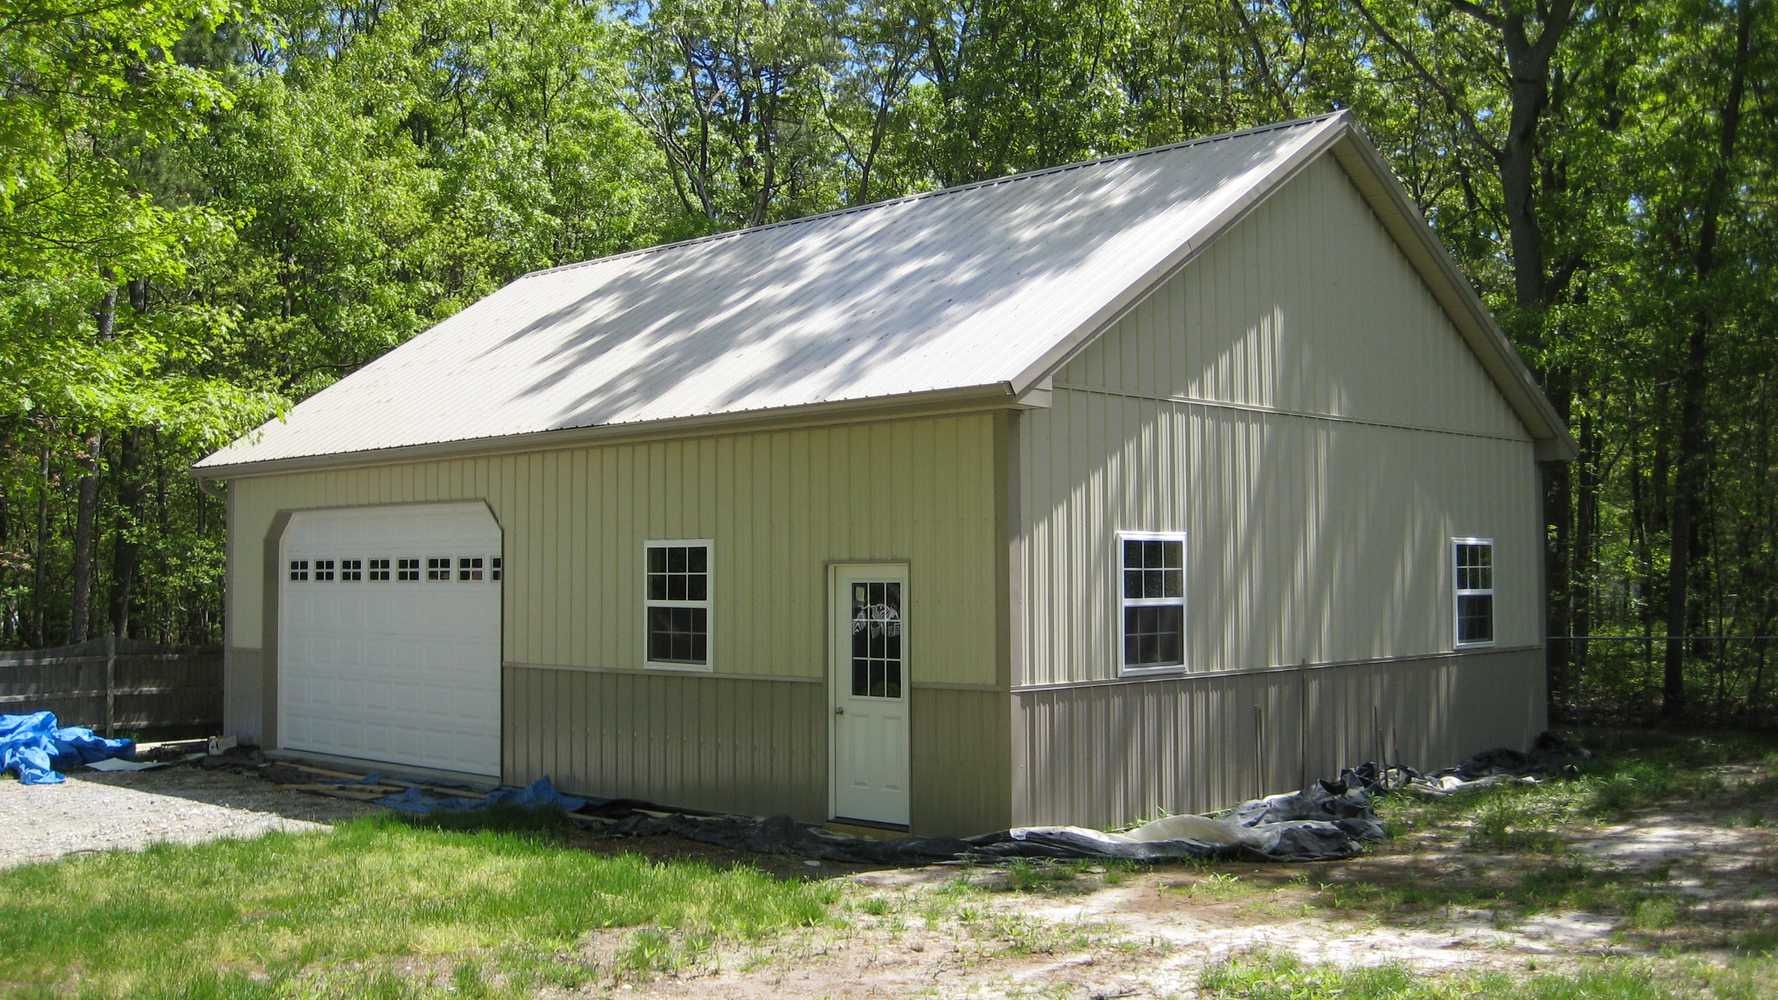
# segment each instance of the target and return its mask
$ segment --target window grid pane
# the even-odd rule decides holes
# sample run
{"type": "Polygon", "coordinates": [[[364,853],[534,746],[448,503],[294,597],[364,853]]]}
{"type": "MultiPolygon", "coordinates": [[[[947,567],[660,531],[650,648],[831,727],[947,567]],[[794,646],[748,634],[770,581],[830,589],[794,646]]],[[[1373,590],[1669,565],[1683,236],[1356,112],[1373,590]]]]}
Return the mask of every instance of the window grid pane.
{"type": "Polygon", "coordinates": [[[1123,610],[1122,660],[1125,668],[1164,668],[1184,666],[1185,538],[1181,537],[1123,538],[1121,542],[1122,572],[1120,584],[1123,610]]]}
{"type": "Polygon", "coordinates": [[[1455,642],[1459,645],[1492,643],[1494,639],[1493,620],[1494,597],[1492,567],[1492,542],[1454,542],[1454,586],[1456,593],[1455,642]]]}
{"type": "Polygon", "coordinates": [[[1165,540],[1127,541],[1123,545],[1124,562],[1123,595],[1126,600],[1166,599],[1182,597],[1184,588],[1183,541],[1165,540]]]}
{"type": "Polygon", "coordinates": [[[647,618],[647,661],[655,663],[707,666],[708,660],[709,552],[704,543],[666,544],[649,543],[646,548],[644,593],[647,618]]]}
{"type": "Polygon", "coordinates": [[[707,609],[653,606],[648,609],[649,631],[648,651],[650,660],[660,662],[703,664],[707,657],[708,627],[707,609]]]}

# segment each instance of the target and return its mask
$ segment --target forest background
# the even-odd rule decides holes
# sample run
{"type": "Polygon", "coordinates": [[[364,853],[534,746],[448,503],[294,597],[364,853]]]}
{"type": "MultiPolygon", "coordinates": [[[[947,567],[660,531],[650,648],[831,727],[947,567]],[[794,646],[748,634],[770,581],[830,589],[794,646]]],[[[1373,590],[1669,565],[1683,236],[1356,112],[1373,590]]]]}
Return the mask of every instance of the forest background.
{"type": "Polygon", "coordinates": [[[1517,345],[1579,441],[1580,461],[1550,468],[1545,506],[1550,636],[1550,671],[1552,704],[1563,715],[1772,723],[1778,619],[1778,32],[1772,0],[908,0],[259,0],[0,0],[0,648],[52,646],[108,632],[183,646],[220,641],[224,505],[186,474],[190,462],[529,269],[1345,107],[1354,111],[1517,345]]]}

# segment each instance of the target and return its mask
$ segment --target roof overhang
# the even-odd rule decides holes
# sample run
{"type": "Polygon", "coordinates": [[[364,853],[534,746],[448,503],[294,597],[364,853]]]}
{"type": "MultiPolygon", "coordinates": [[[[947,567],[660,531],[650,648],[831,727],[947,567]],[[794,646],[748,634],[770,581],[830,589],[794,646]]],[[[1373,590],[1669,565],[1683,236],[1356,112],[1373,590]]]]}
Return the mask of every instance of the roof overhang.
{"type": "Polygon", "coordinates": [[[402,447],[282,458],[267,461],[191,467],[190,472],[200,480],[227,480],[302,472],[324,471],[580,447],[592,444],[611,444],[787,429],[1031,407],[1042,404],[1017,398],[1005,382],[980,386],[819,403],[799,406],[566,429],[418,444],[402,447]]]}

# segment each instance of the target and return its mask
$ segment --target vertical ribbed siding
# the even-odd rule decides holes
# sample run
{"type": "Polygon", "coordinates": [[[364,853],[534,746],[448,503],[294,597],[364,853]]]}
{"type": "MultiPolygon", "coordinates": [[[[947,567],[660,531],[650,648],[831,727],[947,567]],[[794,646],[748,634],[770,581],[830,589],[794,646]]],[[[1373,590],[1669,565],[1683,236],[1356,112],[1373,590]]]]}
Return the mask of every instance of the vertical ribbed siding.
{"type": "Polygon", "coordinates": [[[224,697],[223,733],[236,735],[248,740],[263,739],[264,703],[263,681],[265,667],[263,650],[231,647],[224,649],[223,693],[224,697]]]}
{"type": "Polygon", "coordinates": [[[787,814],[814,821],[827,817],[827,761],[824,686],[819,683],[509,666],[504,672],[503,781],[518,785],[546,775],[565,790],[609,797],[632,797],[677,806],[754,814],[787,814]]]}
{"type": "Polygon", "coordinates": [[[1056,375],[1057,384],[1222,403],[1500,437],[1528,437],[1516,415],[1418,274],[1332,157],[1315,161],[1140,304],[1056,375]]]}
{"type": "Polygon", "coordinates": [[[276,510],[456,499],[487,499],[502,527],[506,544],[503,657],[510,664],[640,669],[642,658],[641,552],[645,538],[710,537],[714,542],[713,664],[716,674],[825,678],[825,564],[830,561],[908,561],[912,577],[909,614],[921,623],[913,633],[910,668],[915,681],[993,685],[995,679],[997,565],[993,416],[973,415],[665,441],[246,479],[234,484],[237,508],[231,529],[230,644],[244,649],[261,645],[262,538],[276,510]]]}
{"type": "Polygon", "coordinates": [[[1333,159],[1314,163],[1057,373],[1050,407],[1021,414],[1018,438],[1019,551],[1014,557],[1025,598],[1014,625],[1024,643],[1013,686],[1115,678],[1119,622],[1114,534],[1119,529],[1188,531],[1188,668],[1195,671],[1237,670],[1445,652],[1453,648],[1449,538],[1485,535],[1496,539],[1497,639],[1501,647],[1538,642],[1540,633],[1534,445],[1491,380],[1333,159]]]}
{"type": "MultiPolygon", "coordinates": [[[[518,785],[546,775],[567,791],[611,797],[633,797],[675,806],[765,815],[781,813],[812,821],[828,818],[827,690],[823,683],[805,681],[748,679],[510,666],[504,671],[503,780],[518,785]]],[[[1006,692],[917,687],[910,691],[912,830],[937,834],[971,834],[1008,826],[1010,779],[1006,753],[1009,737],[1006,692]]]]}
{"type": "Polygon", "coordinates": [[[502,778],[521,783],[546,774],[570,791],[603,796],[630,796],[694,808],[826,818],[828,806],[826,565],[836,561],[897,561],[909,565],[911,776],[913,826],[923,833],[975,832],[1007,823],[1009,729],[997,626],[1005,553],[996,518],[1004,489],[992,415],[982,414],[607,446],[242,480],[232,486],[229,695],[239,732],[255,733],[269,657],[262,652],[265,537],[279,510],[485,498],[504,530],[502,778]],[[668,537],[712,537],[714,544],[713,675],[642,671],[641,542],[668,537]]]}
{"type": "Polygon", "coordinates": [[[936,831],[965,836],[1005,828],[1010,824],[1010,791],[1008,694],[1004,691],[970,690],[914,687],[911,692],[910,716],[912,812],[910,826],[914,831],[936,831]]]}
{"type": "Polygon", "coordinates": [[[1478,750],[1495,746],[1526,747],[1545,724],[1542,655],[1533,649],[1274,672],[1051,688],[1014,692],[1012,713],[1015,745],[1012,816],[1014,824],[1069,823],[1102,827],[1122,827],[1166,814],[1215,810],[1261,794],[1285,791],[1377,756],[1423,768],[1445,767],[1478,750]]]}
{"type": "Polygon", "coordinates": [[[1187,531],[1188,667],[1201,672],[1439,653],[1453,648],[1450,537],[1487,536],[1495,538],[1497,643],[1503,647],[1538,642],[1536,469],[1528,443],[1058,389],[1051,409],[1027,414],[1020,436],[1024,541],[1024,670],[1015,685],[1115,678],[1119,629],[1114,532],[1121,529],[1187,531]]]}

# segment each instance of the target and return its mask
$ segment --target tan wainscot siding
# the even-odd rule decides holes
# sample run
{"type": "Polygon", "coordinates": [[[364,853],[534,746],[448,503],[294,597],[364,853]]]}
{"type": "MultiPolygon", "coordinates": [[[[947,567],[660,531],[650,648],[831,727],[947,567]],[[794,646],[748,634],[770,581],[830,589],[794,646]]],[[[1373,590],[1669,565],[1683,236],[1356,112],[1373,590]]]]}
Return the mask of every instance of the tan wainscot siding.
{"type": "Polygon", "coordinates": [[[1022,415],[1015,460],[1019,521],[1011,557],[1022,601],[1015,612],[1013,821],[1124,824],[1167,811],[1212,809],[1382,754],[1433,766],[1489,744],[1525,745],[1543,724],[1537,477],[1530,436],[1332,157],[1313,163],[1055,375],[1051,407],[1022,415]],[[1187,531],[1187,676],[1119,682],[1116,529],[1187,531]],[[1490,536],[1495,540],[1497,641],[1492,651],[1454,655],[1450,537],[1490,536]]]}
{"type": "Polygon", "coordinates": [[[995,626],[1004,581],[998,525],[1005,415],[962,415],[625,444],[243,479],[231,484],[230,724],[254,732],[261,691],[269,700],[275,679],[262,678],[266,539],[280,510],[485,498],[504,531],[503,780],[522,783],[547,774],[568,790],[694,807],[827,818],[826,565],[831,562],[906,561],[910,572],[911,810],[915,831],[974,832],[1007,825],[1009,792],[1004,631],[995,626]],[[712,675],[643,670],[641,564],[645,538],[713,539],[712,675]]]}

